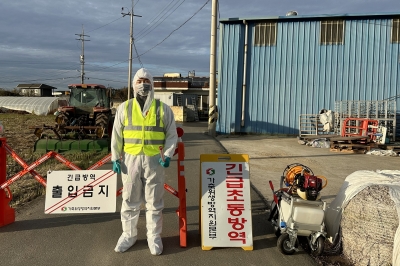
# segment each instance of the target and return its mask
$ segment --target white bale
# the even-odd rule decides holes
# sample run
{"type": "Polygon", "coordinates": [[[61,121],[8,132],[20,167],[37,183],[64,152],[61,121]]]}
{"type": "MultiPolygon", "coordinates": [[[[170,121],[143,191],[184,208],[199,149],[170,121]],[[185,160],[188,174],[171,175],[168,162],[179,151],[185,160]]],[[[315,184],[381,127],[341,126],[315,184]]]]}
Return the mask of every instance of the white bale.
{"type": "Polygon", "coordinates": [[[343,254],[355,265],[391,265],[392,261],[394,242],[394,237],[399,224],[399,220],[395,204],[391,198],[388,186],[373,185],[364,189],[351,199],[343,212],[341,221],[343,254]]]}

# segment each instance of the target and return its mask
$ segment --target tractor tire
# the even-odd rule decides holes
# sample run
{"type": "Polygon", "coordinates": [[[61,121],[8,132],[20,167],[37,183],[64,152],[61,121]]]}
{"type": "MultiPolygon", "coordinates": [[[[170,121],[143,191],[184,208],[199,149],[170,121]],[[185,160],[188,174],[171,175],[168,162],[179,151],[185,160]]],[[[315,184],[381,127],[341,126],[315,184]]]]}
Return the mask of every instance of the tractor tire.
{"type": "Polygon", "coordinates": [[[69,124],[69,120],[67,115],[64,113],[60,113],[56,116],[55,120],[56,124],[60,126],[65,126],[69,124]]]}
{"type": "Polygon", "coordinates": [[[293,249],[289,248],[290,240],[289,235],[288,233],[284,233],[278,238],[277,242],[277,246],[279,250],[282,254],[289,255],[291,255],[295,253],[295,249],[293,249]]]}
{"type": "Polygon", "coordinates": [[[66,126],[69,126],[70,123],[68,115],[65,113],[62,112],[58,114],[55,119],[56,125],[56,129],[55,129],[59,135],[66,134],[67,132],[67,130],[63,128],[66,126]]]}
{"type": "Polygon", "coordinates": [[[109,127],[109,123],[110,119],[108,114],[104,113],[101,113],[96,116],[95,125],[102,128],[100,129],[102,130],[98,130],[97,133],[96,132],[98,138],[103,138],[105,134],[109,127]]]}
{"type": "Polygon", "coordinates": [[[100,126],[106,128],[108,125],[109,118],[107,114],[103,113],[101,113],[97,115],[96,118],[95,122],[96,126],[100,126]]]}

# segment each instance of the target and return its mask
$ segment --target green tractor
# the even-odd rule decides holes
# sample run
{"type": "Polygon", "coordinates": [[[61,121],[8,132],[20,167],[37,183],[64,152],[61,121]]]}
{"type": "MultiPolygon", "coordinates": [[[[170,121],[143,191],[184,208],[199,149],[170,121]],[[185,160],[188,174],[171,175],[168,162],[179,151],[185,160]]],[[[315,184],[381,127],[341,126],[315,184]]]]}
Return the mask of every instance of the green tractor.
{"type": "Polygon", "coordinates": [[[45,125],[38,127],[34,127],[34,133],[38,138],[35,144],[34,151],[43,151],[41,152],[54,151],[60,152],[69,151],[109,151],[112,128],[114,119],[111,108],[112,102],[112,97],[115,91],[98,84],[71,84],[67,86],[70,89],[69,102],[68,106],[59,107],[56,113],[55,126],[49,126],[45,125]]]}

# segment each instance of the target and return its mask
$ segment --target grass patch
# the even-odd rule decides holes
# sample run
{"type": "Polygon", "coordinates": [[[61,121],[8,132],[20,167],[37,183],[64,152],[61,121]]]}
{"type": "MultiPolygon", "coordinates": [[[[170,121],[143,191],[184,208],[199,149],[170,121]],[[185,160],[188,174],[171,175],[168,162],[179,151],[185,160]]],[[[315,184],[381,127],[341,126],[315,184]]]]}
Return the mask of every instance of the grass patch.
{"type": "MultiPolygon", "coordinates": [[[[37,137],[33,134],[34,130],[29,128],[33,126],[51,125],[55,124],[54,115],[43,116],[39,116],[32,114],[0,113],[0,120],[5,128],[5,132],[1,137],[6,137],[6,142],[15,153],[25,161],[28,166],[44,155],[43,153],[37,153],[33,152],[34,147],[37,137]]],[[[10,205],[15,208],[20,206],[42,195],[45,195],[45,187],[41,184],[29,173],[13,182],[9,187],[13,198],[10,205]]],[[[78,152],[73,153],[71,152],[60,154],[65,158],[82,169],[86,169],[106,156],[106,152],[78,152]]],[[[47,171],[70,170],[69,168],[54,158],[51,158],[33,169],[46,180],[47,175],[47,171]]],[[[13,156],[7,155],[6,164],[6,178],[9,179],[13,177],[24,168],[11,157],[13,156]]]]}

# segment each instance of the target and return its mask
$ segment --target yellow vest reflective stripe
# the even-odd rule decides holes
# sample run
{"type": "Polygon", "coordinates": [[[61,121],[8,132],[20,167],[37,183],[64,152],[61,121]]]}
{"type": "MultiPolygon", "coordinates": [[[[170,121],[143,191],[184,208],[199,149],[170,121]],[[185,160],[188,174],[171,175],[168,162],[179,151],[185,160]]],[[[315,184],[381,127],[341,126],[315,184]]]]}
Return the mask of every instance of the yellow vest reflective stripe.
{"type": "Polygon", "coordinates": [[[164,147],[165,137],[163,121],[163,103],[154,99],[146,116],[144,118],[140,107],[136,100],[131,100],[125,105],[125,109],[124,111],[125,115],[123,135],[124,141],[124,151],[135,156],[143,151],[147,156],[153,156],[160,153],[159,148],[160,146],[164,147]]]}

